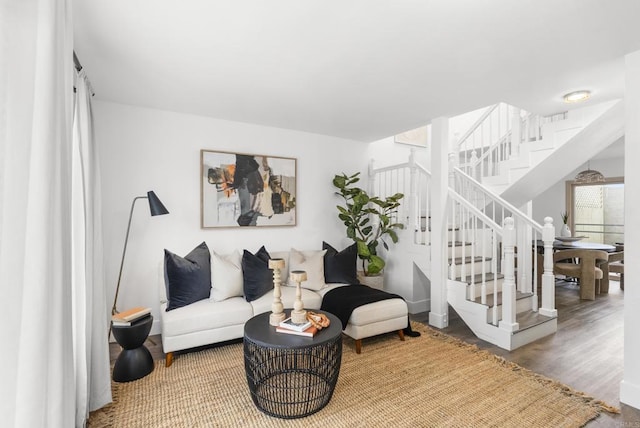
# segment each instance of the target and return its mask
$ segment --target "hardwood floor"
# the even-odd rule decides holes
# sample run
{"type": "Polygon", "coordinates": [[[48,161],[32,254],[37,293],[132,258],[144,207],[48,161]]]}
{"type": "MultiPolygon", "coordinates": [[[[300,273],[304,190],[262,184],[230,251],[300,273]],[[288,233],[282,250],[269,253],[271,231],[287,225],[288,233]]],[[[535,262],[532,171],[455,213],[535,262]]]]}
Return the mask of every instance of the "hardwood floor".
{"type": "MultiPolygon", "coordinates": [[[[617,281],[611,281],[609,293],[596,296],[596,301],[579,300],[579,288],[576,283],[570,282],[558,281],[556,287],[556,306],[558,310],[558,330],[556,334],[541,339],[513,351],[507,351],[478,339],[452,309],[450,309],[450,324],[443,332],[484,349],[533,371],[559,381],[575,389],[615,406],[621,407],[622,415],[602,414],[599,418],[589,423],[589,427],[640,426],[640,410],[619,403],[619,390],[623,375],[623,317],[624,295],[617,281]]],[[[411,316],[414,320],[427,323],[428,312],[411,316]]]]}
{"type": "MultiPolygon", "coordinates": [[[[478,339],[451,308],[450,311],[450,324],[443,332],[489,351],[533,371],[554,379],[612,405],[621,407],[622,415],[610,415],[605,413],[587,425],[589,427],[640,427],[640,410],[619,403],[619,388],[623,375],[623,292],[616,281],[611,281],[609,293],[597,296],[595,301],[580,300],[578,286],[570,282],[558,282],[556,288],[556,306],[558,310],[558,332],[513,351],[507,351],[478,339]]],[[[156,360],[164,358],[160,336],[155,335],[150,337],[145,344],[156,360]]],[[[428,320],[428,313],[412,314],[412,319],[426,324],[428,320]]],[[[113,362],[121,350],[117,344],[111,343],[111,358],[113,362]]]]}

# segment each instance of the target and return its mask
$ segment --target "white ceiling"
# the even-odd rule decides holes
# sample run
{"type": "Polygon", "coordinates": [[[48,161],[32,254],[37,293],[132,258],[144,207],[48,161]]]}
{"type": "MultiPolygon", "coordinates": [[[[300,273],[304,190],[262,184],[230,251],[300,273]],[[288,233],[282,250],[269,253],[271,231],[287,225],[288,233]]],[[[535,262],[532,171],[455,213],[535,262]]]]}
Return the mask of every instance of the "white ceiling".
{"type": "Polygon", "coordinates": [[[582,88],[593,90],[591,104],[624,96],[624,55],[640,49],[640,0],[275,0],[74,0],[75,49],[91,80],[98,99],[367,141],[374,141],[424,124],[438,116],[451,116],[502,101],[545,115],[568,109],[560,100],[563,93],[582,88]]]}

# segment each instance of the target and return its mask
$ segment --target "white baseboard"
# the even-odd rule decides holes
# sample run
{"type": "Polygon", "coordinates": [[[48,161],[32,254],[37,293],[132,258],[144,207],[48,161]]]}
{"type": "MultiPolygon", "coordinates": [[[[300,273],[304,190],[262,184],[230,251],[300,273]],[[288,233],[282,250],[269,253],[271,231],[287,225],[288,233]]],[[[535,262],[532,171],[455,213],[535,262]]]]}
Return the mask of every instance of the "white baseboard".
{"type": "Polygon", "coordinates": [[[431,305],[430,299],[420,299],[422,300],[412,301],[406,300],[409,314],[414,314],[426,312],[430,310],[430,303],[431,305]]]}
{"type": "Polygon", "coordinates": [[[631,384],[630,382],[623,380],[620,386],[620,402],[633,407],[640,410],[640,386],[635,384],[631,384]]]}
{"type": "Polygon", "coordinates": [[[432,311],[430,312],[429,313],[429,325],[430,325],[437,328],[444,328],[448,326],[448,318],[447,314],[436,314],[432,311]]]}

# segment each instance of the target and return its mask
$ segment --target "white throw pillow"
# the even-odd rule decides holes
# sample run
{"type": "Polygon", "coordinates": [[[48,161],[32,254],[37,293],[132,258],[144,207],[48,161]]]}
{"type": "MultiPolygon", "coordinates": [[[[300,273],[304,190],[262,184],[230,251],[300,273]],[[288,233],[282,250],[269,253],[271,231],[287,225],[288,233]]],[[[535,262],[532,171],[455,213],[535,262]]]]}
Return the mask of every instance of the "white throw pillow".
{"type": "Polygon", "coordinates": [[[242,255],[236,249],[233,253],[226,255],[220,255],[212,251],[211,268],[212,282],[211,298],[215,301],[222,301],[232,297],[239,297],[243,296],[242,255]]]}
{"type": "MultiPolygon", "coordinates": [[[[327,250],[317,251],[299,251],[293,248],[292,248],[290,253],[289,264],[289,271],[304,270],[307,274],[307,281],[301,282],[301,287],[312,290],[320,290],[326,286],[324,275],[324,256],[327,250]]],[[[290,279],[289,280],[289,285],[295,287],[297,284],[290,279]]]]}

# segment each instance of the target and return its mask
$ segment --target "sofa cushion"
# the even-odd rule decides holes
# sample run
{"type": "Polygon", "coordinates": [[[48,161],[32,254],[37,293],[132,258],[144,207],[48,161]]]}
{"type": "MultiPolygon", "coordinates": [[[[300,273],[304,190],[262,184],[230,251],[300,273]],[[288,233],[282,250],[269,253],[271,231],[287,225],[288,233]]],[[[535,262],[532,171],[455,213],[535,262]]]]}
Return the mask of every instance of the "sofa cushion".
{"type": "Polygon", "coordinates": [[[222,301],[232,297],[243,297],[243,291],[242,256],[238,250],[226,255],[220,255],[212,250],[211,271],[212,284],[211,297],[214,301],[222,301]]]}
{"type": "Polygon", "coordinates": [[[323,241],[322,249],[327,251],[324,257],[324,271],[325,281],[327,284],[334,283],[359,284],[356,271],[357,253],[357,246],[355,243],[351,245],[339,252],[329,244],[323,241]]]}
{"type": "Polygon", "coordinates": [[[241,297],[233,297],[220,302],[216,302],[211,299],[204,299],[187,306],[173,310],[162,314],[162,336],[174,336],[185,335],[205,330],[220,328],[239,324],[243,324],[253,316],[252,306],[241,297]]]}
{"type": "Polygon", "coordinates": [[[165,249],[165,269],[167,281],[167,296],[168,300],[167,311],[173,310],[203,299],[209,298],[211,285],[210,253],[205,241],[199,245],[183,258],[165,249]]]}
{"type": "MultiPolygon", "coordinates": [[[[322,302],[322,297],[316,292],[306,289],[301,289],[301,298],[306,309],[319,309],[322,302]]],[[[268,293],[250,303],[253,308],[254,316],[265,312],[270,312],[273,301],[273,293],[268,293]]],[[[287,315],[293,306],[296,296],[296,289],[291,287],[281,287],[281,298],[284,308],[287,308],[287,315]]]]}
{"type": "MultiPolygon", "coordinates": [[[[315,251],[301,251],[291,248],[289,262],[289,267],[290,271],[300,270],[307,272],[307,281],[301,282],[301,288],[304,288],[312,290],[320,290],[326,286],[324,275],[324,256],[327,250],[315,251]]],[[[298,285],[289,278],[289,285],[294,287],[298,285]]]]}
{"type": "Polygon", "coordinates": [[[273,288],[273,276],[272,271],[268,268],[269,254],[263,245],[255,255],[244,249],[242,260],[243,282],[243,290],[246,301],[250,302],[262,296],[273,288]]]}

